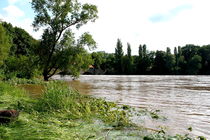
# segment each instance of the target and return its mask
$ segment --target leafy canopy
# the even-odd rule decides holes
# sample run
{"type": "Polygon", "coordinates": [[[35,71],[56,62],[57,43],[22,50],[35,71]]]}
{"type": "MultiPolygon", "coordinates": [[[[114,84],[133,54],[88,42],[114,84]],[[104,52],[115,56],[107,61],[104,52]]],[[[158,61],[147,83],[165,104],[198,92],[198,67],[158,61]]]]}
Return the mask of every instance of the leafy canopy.
{"type": "Polygon", "coordinates": [[[97,8],[95,5],[87,4],[82,4],[76,0],[32,0],[32,7],[36,14],[33,24],[35,30],[39,30],[40,28],[44,28],[44,33],[43,33],[38,55],[39,55],[41,68],[43,69],[43,75],[45,80],[48,80],[52,76],[59,70],[66,70],[70,68],[71,74],[74,76],[78,76],[79,71],[84,68],[87,68],[90,62],[89,56],[83,46],[88,46],[90,50],[96,48],[96,43],[92,37],[89,33],[85,33],[76,40],[73,32],[71,29],[76,27],[78,29],[83,25],[90,21],[94,22],[98,18],[97,13],[97,8]],[[85,62],[86,59],[89,62],[85,62]]]}

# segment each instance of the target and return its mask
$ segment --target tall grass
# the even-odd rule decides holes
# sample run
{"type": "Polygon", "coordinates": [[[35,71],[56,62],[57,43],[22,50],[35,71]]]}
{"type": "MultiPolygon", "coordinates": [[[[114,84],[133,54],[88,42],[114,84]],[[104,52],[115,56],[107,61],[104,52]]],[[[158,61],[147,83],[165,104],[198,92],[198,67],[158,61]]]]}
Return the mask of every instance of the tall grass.
{"type": "Polygon", "coordinates": [[[82,95],[68,87],[68,86],[61,82],[50,82],[45,84],[45,90],[41,97],[36,99],[29,97],[25,91],[7,83],[0,82],[0,109],[16,109],[20,111],[20,115],[18,120],[9,124],[0,124],[0,139],[5,140],[37,140],[76,140],[99,139],[140,139],[150,140],[163,139],[170,140],[168,139],[179,140],[192,140],[186,136],[182,136],[178,135],[173,137],[172,136],[168,136],[162,133],[151,134],[145,137],[148,133],[145,129],[134,126],[129,119],[129,107],[125,106],[118,106],[114,103],[106,101],[102,99],[98,99],[82,95]]]}
{"type": "Polygon", "coordinates": [[[24,90],[18,88],[11,85],[7,83],[0,82],[0,109],[16,109],[20,111],[20,115],[18,120],[10,124],[6,124],[0,125],[0,139],[6,140],[15,139],[47,139],[51,140],[56,139],[79,139],[100,138],[105,138],[107,132],[102,129],[106,128],[105,122],[109,126],[121,124],[127,125],[129,121],[125,114],[123,110],[119,110],[114,103],[108,103],[101,99],[97,99],[86,96],[80,95],[77,91],[73,90],[68,87],[63,83],[59,82],[51,82],[46,85],[45,89],[46,89],[41,97],[37,99],[30,98],[24,90]],[[109,114],[113,114],[112,116],[109,114]]]}
{"type": "Polygon", "coordinates": [[[10,79],[6,81],[4,82],[6,82],[13,85],[22,84],[43,84],[41,85],[45,84],[43,80],[36,78],[31,79],[19,78],[14,78],[10,79]]]}
{"type": "Polygon", "coordinates": [[[12,108],[14,109],[21,110],[21,108],[23,104],[27,105],[31,105],[32,107],[32,104],[30,103],[34,102],[34,100],[29,98],[29,97],[25,91],[21,89],[17,88],[14,87],[9,84],[2,82],[0,82],[0,109],[8,109],[12,108]]]}
{"type": "Polygon", "coordinates": [[[96,118],[100,119],[105,122],[108,123],[118,126],[127,126],[131,125],[129,118],[125,110],[123,110],[115,104],[110,102],[106,102],[106,101],[102,99],[98,99],[83,95],[79,94],[78,91],[72,89],[63,83],[58,81],[56,82],[52,82],[48,84],[47,84],[45,92],[43,94],[39,100],[38,100],[36,108],[38,112],[61,112],[67,114],[68,118],[71,119],[87,119],[96,118]]]}

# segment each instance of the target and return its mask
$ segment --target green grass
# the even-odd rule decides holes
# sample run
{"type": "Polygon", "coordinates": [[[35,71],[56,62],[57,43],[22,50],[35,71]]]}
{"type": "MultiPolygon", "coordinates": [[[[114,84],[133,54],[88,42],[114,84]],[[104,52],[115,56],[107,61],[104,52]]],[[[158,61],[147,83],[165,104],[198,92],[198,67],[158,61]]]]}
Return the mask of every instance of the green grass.
{"type": "Polygon", "coordinates": [[[13,78],[6,81],[6,82],[13,85],[22,84],[42,84],[42,85],[46,83],[42,80],[37,78],[30,79],[18,78],[13,78]]]}
{"type": "Polygon", "coordinates": [[[119,106],[114,103],[106,101],[102,99],[98,99],[82,95],[68,87],[64,83],[56,81],[58,82],[52,82],[44,83],[45,89],[40,98],[33,98],[25,91],[15,86],[14,82],[10,83],[0,82],[0,110],[5,109],[15,109],[21,111],[18,120],[9,124],[4,124],[0,125],[0,139],[5,140],[37,140],[43,139],[44,140],[73,140],[102,139],[100,140],[109,139],[125,139],[134,140],[138,139],[153,140],[171,140],[169,139],[178,140],[191,140],[186,136],[179,135],[175,136],[168,136],[161,132],[153,133],[155,132],[149,132],[142,127],[139,127],[133,124],[130,120],[130,114],[136,114],[131,112],[132,108],[128,106],[119,106]]]}
{"type": "Polygon", "coordinates": [[[99,99],[92,98],[88,96],[84,96],[73,90],[67,87],[63,83],[59,82],[51,82],[46,84],[46,90],[40,98],[36,99],[31,98],[24,90],[20,89],[9,84],[8,83],[0,82],[0,109],[15,109],[20,111],[20,115],[17,121],[10,124],[4,125],[0,125],[0,139],[43,139],[72,139],[105,138],[107,133],[107,128],[114,126],[117,127],[124,127],[132,125],[129,120],[124,110],[116,106],[116,104],[99,99]]]}
{"type": "Polygon", "coordinates": [[[58,112],[62,114],[66,114],[69,119],[84,119],[89,120],[97,118],[107,123],[111,123],[119,125],[128,126],[132,125],[129,120],[126,111],[117,106],[115,103],[109,102],[104,101],[106,100],[93,98],[92,97],[79,94],[77,91],[71,89],[66,85],[61,82],[57,81],[58,82],[52,82],[47,84],[46,86],[46,90],[38,101],[36,106],[33,108],[39,112],[46,112],[51,113],[58,112]]]}

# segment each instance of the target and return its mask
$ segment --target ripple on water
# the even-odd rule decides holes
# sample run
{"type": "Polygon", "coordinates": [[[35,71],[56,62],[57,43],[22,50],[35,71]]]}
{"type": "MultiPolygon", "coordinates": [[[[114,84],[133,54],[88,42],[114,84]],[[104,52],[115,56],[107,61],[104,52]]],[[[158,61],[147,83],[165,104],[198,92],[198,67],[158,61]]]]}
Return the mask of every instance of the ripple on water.
{"type": "MultiPolygon", "coordinates": [[[[97,97],[101,97],[105,98],[110,101],[114,101],[120,104],[127,104],[132,106],[139,107],[147,108],[153,110],[157,109],[161,110],[161,114],[169,118],[165,121],[160,121],[156,122],[152,121],[145,121],[145,125],[149,126],[153,128],[157,127],[160,125],[167,127],[168,131],[172,134],[181,133],[190,133],[186,128],[193,127],[192,135],[202,135],[210,139],[210,76],[144,76],[138,76],[102,75],[90,75],[88,76],[81,76],[76,84],[72,84],[73,86],[83,93],[92,95],[97,97]]],[[[67,76],[62,78],[57,75],[56,79],[64,80],[68,81],[72,83],[71,78],[67,76]]]]}

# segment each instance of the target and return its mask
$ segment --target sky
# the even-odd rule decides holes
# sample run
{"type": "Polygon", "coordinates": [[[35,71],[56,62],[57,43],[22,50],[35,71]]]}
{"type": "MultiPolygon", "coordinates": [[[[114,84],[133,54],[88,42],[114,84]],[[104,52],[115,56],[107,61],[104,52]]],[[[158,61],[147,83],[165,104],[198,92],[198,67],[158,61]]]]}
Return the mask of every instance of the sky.
{"type": "MultiPolygon", "coordinates": [[[[149,51],[166,50],[166,47],[170,47],[173,52],[173,48],[179,46],[183,46],[187,44],[203,45],[210,44],[210,20],[209,16],[210,10],[209,6],[210,2],[209,0],[80,0],[80,1],[94,4],[98,6],[99,13],[98,14],[99,18],[93,24],[91,22],[77,30],[79,34],[87,31],[91,33],[97,43],[97,49],[94,51],[105,51],[111,53],[115,51],[116,44],[118,37],[123,43],[125,53],[127,48],[127,43],[131,43],[132,54],[134,55],[138,54],[138,48],[140,44],[146,44],[149,51]]],[[[34,17],[34,11],[31,9],[30,0],[0,0],[0,19],[11,23],[15,26],[21,27],[30,33],[35,39],[40,39],[42,31],[34,32],[31,25],[34,17]]]]}

